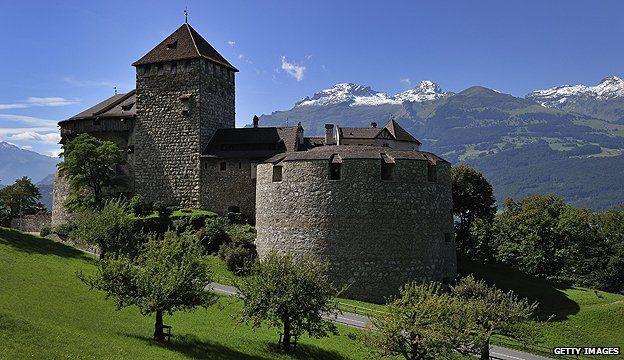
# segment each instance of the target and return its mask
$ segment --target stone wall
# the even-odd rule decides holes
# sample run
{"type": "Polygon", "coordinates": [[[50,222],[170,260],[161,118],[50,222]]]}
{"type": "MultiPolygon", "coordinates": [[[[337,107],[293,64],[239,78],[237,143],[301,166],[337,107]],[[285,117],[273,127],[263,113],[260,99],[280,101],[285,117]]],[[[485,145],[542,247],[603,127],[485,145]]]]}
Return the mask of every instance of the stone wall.
{"type": "Polygon", "coordinates": [[[48,211],[35,214],[31,215],[24,215],[20,220],[19,218],[11,220],[11,228],[26,232],[39,232],[43,226],[50,226],[51,222],[51,215],[48,211]]]}
{"type": "Polygon", "coordinates": [[[331,279],[338,285],[348,285],[345,296],[370,301],[381,301],[389,295],[396,294],[399,287],[410,280],[444,280],[453,278],[456,273],[456,260],[453,230],[450,166],[447,162],[437,162],[437,182],[428,182],[426,160],[396,160],[395,180],[381,180],[381,161],[377,159],[344,159],[341,180],[328,180],[329,163],[325,160],[288,161],[281,163],[283,170],[281,182],[273,182],[273,164],[259,164],[258,169],[256,207],[257,249],[261,257],[271,250],[310,256],[317,259],[329,262],[331,279]]]}
{"type": "Polygon", "coordinates": [[[247,159],[202,159],[202,200],[201,207],[213,210],[222,214],[226,213],[232,207],[238,207],[240,211],[252,224],[255,220],[256,183],[254,167],[255,165],[247,159]],[[225,163],[225,170],[221,170],[221,163],[225,163]]]}
{"type": "Polygon", "coordinates": [[[202,59],[191,60],[168,63],[146,65],[137,67],[137,75],[135,135],[135,190],[148,201],[162,201],[167,204],[188,207],[200,207],[201,198],[201,177],[200,154],[210,138],[218,128],[234,127],[234,72],[202,59]]]}
{"type": "Polygon", "coordinates": [[[62,175],[60,171],[55,172],[53,195],[51,227],[54,227],[66,223],[71,219],[71,215],[65,210],[64,204],[67,199],[71,193],[71,191],[67,177],[62,175]]]}

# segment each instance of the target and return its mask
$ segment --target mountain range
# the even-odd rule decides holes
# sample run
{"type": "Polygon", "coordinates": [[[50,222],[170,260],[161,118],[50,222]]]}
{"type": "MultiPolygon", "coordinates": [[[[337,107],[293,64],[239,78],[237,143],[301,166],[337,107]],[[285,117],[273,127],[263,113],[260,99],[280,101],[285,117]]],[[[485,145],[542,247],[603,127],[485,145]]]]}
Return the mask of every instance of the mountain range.
{"type": "Polygon", "coordinates": [[[611,75],[594,86],[568,85],[533,91],[525,97],[517,97],[480,86],[474,86],[457,93],[445,91],[433,81],[423,81],[412,89],[393,95],[376,91],[367,86],[342,82],[299,101],[289,110],[274,112],[260,117],[260,126],[279,126],[301,122],[308,135],[322,135],[325,122],[347,127],[369,126],[371,122],[383,123],[392,117],[423,142],[423,149],[440,154],[453,163],[465,163],[481,170],[492,183],[499,201],[509,197],[517,198],[536,193],[556,193],[576,205],[599,210],[624,203],[624,181],[621,176],[624,170],[624,80],[611,75]]]}

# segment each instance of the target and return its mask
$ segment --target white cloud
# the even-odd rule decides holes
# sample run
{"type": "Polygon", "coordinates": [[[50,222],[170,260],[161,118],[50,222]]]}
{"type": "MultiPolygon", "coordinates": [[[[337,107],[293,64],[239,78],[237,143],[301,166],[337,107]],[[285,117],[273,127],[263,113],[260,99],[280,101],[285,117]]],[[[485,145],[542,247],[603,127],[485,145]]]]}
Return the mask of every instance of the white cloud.
{"type": "Polygon", "coordinates": [[[408,78],[401,78],[400,80],[400,84],[401,83],[406,86],[411,86],[411,84],[412,84],[410,79],[408,78]]]}
{"type": "Polygon", "coordinates": [[[46,154],[53,157],[57,157],[62,153],[62,149],[54,149],[50,151],[46,154]]]}
{"type": "Polygon", "coordinates": [[[33,150],[33,147],[31,146],[22,146],[21,148],[24,150],[33,150]]]}
{"type": "Polygon", "coordinates": [[[234,47],[236,43],[235,41],[230,40],[227,42],[229,46],[234,47]]]}
{"type": "Polygon", "coordinates": [[[25,131],[27,132],[22,132],[11,135],[8,139],[14,141],[31,141],[51,143],[58,143],[60,140],[60,134],[55,132],[56,133],[46,133],[44,134],[33,131],[25,131]]]}
{"type": "Polygon", "coordinates": [[[65,77],[61,80],[67,84],[73,87],[105,87],[112,88],[116,86],[119,89],[134,89],[134,84],[123,82],[116,83],[112,81],[106,80],[99,81],[97,80],[80,80],[70,76],[71,77],[65,77]]]}
{"type": "Polygon", "coordinates": [[[33,107],[55,107],[71,105],[76,103],[79,101],[76,99],[67,99],[60,97],[29,97],[25,100],[20,102],[7,104],[0,104],[0,110],[13,109],[21,109],[33,107]]]}
{"type": "Polygon", "coordinates": [[[287,73],[298,81],[299,81],[303,80],[304,76],[304,72],[306,68],[305,66],[295,65],[297,64],[287,62],[285,56],[281,56],[281,68],[287,73]]]}
{"type": "MultiPolygon", "coordinates": [[[[20,123],[21,126],[28,125],[35,127],[38,129],[56,130],[57,126],[57,121],[44,119],[33,117],[20,115],[8,114],[0,114],[0,120],[4,120],[12,122],[20,123]]],[[[7,130],[0,128],[0,133],[2,133],[2,130],[7,130]]],[[[9,128],[8,130],[14,129],[19,130],[16,128],[9,128]]],[[[40,130],[35,130],[34,128],[30,130],[37,131],[42,131],[40,130]]]]}
{"type": "Polygon", "coordinates": [[[312,59],[313,56],[310,54],[309,54],[305,56],[306,60],[308,60],[312,59]]]}

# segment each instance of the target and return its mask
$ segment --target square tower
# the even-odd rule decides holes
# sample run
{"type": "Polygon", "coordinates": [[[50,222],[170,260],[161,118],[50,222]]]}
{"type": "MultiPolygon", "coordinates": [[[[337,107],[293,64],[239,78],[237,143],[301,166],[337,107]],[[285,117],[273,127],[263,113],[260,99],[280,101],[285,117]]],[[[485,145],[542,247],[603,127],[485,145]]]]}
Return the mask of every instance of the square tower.
{"type": "Polygon", "coordinates": [[[201,175],[200,154],[216,130],[222,128],[235,128],[235,77],[236,69],[186,22],[161,43],[132,65],[136,67],[136,116],[134,132],[135,140],[135,192],[143,196],[146,201],[161,201],[166,204],[187,207],[200,207],[201,175]]]}

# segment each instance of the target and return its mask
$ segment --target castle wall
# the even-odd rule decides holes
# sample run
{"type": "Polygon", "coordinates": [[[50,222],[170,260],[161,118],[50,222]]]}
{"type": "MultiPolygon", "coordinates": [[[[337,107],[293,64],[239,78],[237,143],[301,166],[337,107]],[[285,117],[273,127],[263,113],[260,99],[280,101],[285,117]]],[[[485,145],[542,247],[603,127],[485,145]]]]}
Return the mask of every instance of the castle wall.
{"type": "Polygon", "coordinates": [[[252,224],[255,220],[256,183],[254,165],[247,159],[203,159],[201,207],[224,214],[234,207],[238,207],[240,211],[252,224]],[[221,171],[221,163],[226,162],[226,169],[221,171]]]}
{"type": "Polygon", "coordinates": [[[216,130],[223,127],[234,127],[234,73],[202,59],[194,60],[138,66],[137,71],[135,141],[137,145],[135,149],[135,189],[148,201],[162,201],[168,204],[189,207],[200,207],[201,198],[201,182],[200,153],[216,130]]]}
{"type": "Polygon", "coordinates": [[[331,279],[338,285],[349,285],[344,296],[371,301],[381,301],[389,295],[396,294],[400,286],[411,280],[442,280],[454,278],[456,271],[456,260],[453,227],[450,170],[450,164],[438,161],[436,182],[428,182],[426,161],[396,159],[395,180],[381,180],[381,161],[377,159],[344,159],[341,180],[328,180],[329,163],[325,160],[283,161],[282,182],[273,182],[273,164],[258,164],[256,207],[257,249],[261,258],[273,249],[310,257],[329,262],[331,279]]]}
{"type": "Polygon", "coordinates": [[[71,219],[71,215],[65,210],[64,204],[67,199],[71,193],[71,191],[67,177],[63,176],[58,170],[55,174],[54,183],[52,207],[52,213],[51,226],[54,227],[66,223],[71,219]]]}

